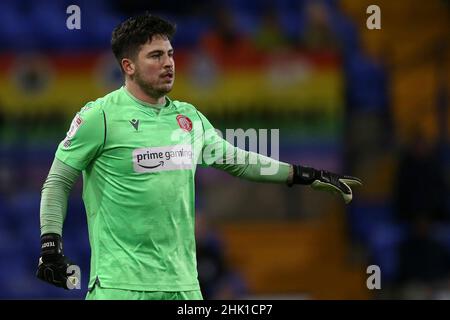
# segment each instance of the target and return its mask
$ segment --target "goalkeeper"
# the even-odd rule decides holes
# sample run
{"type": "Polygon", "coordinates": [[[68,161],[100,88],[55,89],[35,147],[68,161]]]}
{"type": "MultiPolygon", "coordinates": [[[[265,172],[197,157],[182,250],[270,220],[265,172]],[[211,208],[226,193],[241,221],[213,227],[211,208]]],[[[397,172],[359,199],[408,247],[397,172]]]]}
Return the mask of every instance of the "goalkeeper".
{"type": "Polygon", "coordinates": [[[288,164],[234,147],[219,136],[205,116],[190,104],[172,100],[166,95],[172,90],[175,74],[174,55],[170,40],[175,32],[175,26],[166,20],[147,13],[124,21],[112,33],[112,49],[125,77],[125,86],[85,105],[76,115],[65,138],[58,146],[52,166],[42,189],[40,214],[41,236],[41,253],[36,277],[59,287],[70,288],[77,282],[75,274],[67,272],[72,263],[63,253],[62,234],[69,194],[74,183],[82,173],[83,179],[83,198],[86,210],[91,251],[91,263],[87,299],[202,299],[197,276],[194,225],[194,178],[197,163],[226,171],[234,176],[258,182],[309,185],[315,189],[335,192],[341,195],[347,204],[352,198],[351,186],[361,184],[358,179],[308,167],[288,164]],[[275,168],[271,174],[262,174],[266,166],[275,168]]]}

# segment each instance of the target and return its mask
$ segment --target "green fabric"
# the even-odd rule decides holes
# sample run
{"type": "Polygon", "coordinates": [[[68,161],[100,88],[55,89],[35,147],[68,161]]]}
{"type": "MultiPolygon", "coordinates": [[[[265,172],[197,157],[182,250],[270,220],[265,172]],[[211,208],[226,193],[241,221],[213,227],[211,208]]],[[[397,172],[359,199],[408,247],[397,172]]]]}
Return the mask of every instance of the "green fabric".
{"type": "Polygon", "coordinates": [[[71,190],[78,177],[80,176],[81,172],[67,165],[55,158],[53,162],[46,180],[44,183],[42,190],[40,208],[40,215],[41,235],[48,233],[56,233],[62,236],[62,229],[64,220],[66,215],[67,206],[67,202],[71,190]]]}
{"type": "Polygon", "coordinates": [[[218,135],[213,126],[209,121],[202,113],[198,112],[202,124],[204,128],[204,147],[202,151],[203,160],[200,164],[203,166],[210,166],[225,171],[231,175],[252,181],[274,183],[287,183],[290,167],[290,165],[253,152],[249,152],[235,147],[218,135]]]}
{"type": "MultiPolygon", "coordinates": [[[[83,172],[83,198],[86,209],[91,250],[90,288],[98,277],[103,287],[139,291],[190,291],[199,289],[196,266],[194,215],[194,180],[197,164],[204,166],[210,165],[242,178],[264,182],[286,183],[290,165],[262,157],[258,159],[270,161],[277,169],[272,175],[262,174],[262,164],[245,164],[216,163],[218,159],[232,159],[236,157],[250,158],[251,154],[234,147],[219,137],[207,119],[190,104],[167,99],[167,105],[159,112],[135,100],[123,87],[88,104],[77,113],[65,138],[58,146],[56,158],[70,167],[83,172]]],[[[43,230],[61,230],[56,225],[64,220],[65,207],[59,210],[60,219],[46,219],[47,214],[53,215],[52,211],[44,207],[41,213],[43,230]]],[[[62,202],[67,203],[67,197],[60,197],[62,202]]]]}
{"type": "Polygon", "coordinates": [[[166,102],[159,104],[154,104],[148,103],[137,98],[132,95],[126,88],[127,87],[123,87],[124,92],[132,99],[139,104],[144,106],[146,107],[150,107],[156,109],[157,112],[159,113],[159,112],[163,107],[167,106],[170,101],[168,100],[166,100],[166,102]]]}
{"type": "Polygon", "coordinates": [[[136,291],[119,289],[105,288],[95,286],[93,290],[86,295],[86,300],[203,300],[202,294],[200,290],[186,291],[165,292],[161,291],[136,291]]]}

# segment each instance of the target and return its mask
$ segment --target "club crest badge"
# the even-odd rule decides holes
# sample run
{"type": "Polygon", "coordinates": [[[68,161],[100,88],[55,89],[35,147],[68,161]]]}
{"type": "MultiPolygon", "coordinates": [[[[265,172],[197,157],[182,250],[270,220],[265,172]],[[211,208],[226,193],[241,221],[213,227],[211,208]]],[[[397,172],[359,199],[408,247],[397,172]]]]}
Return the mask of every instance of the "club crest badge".
{"type": "Polygon", "coordinates": [[[192,122],[189,118],[181,114],[176,117],[178,124],[182,130],[187,131],[185,132],[190,132],[192,129],[192,122]]]}

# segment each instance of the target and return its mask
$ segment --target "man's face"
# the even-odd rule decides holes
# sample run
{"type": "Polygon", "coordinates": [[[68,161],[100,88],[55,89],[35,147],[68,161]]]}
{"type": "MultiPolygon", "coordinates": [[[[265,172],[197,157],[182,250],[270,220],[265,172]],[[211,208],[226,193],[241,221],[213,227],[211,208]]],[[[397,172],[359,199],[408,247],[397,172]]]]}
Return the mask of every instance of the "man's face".
{"type": "Polygon", "coordinates": [[[175,76],[175,66],[173,56],[173,49],[169,40],[159,36],[153,36],[151,43],[148,42],[141,47],[136,58],[133,61],[135,66],[134,73],[131,75],[131,79],[137,83],[143,91],[152,97],[157,98],[164,96],[172,90],[175,76]]]}

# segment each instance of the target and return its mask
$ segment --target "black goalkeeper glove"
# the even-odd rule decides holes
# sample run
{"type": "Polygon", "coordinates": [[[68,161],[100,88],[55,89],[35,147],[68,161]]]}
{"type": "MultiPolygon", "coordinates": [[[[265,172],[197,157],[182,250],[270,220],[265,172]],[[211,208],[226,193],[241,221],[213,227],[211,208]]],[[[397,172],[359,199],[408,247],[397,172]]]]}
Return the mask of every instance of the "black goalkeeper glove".
{"type": "Polygon", "coordinates": [[[294,184],[309,185],[316,190],[324,191],[341,194],[346,204],[350,203],[352,199],[352,191],[351,187],[356,186],[362,186],[362,181],[355,177],[337,174],[323,170],[319,170],[309,167],[293,165],[293,170],[294,170],[292,182],[290,185],[294,184]]]}
{"type": "Polygon", "coordinates": [[[79,274],[77,274],[74,267],[79,268],[63,255],[62,239],[60,235],[53,233],[41,235],[41,256],[39,260],[38,269],[35,275],[40,279],[53,285],[67,289],[79,288],[79,274]],[[74,266],[72,271],[68,272],[69,266],[74,266]]]}

